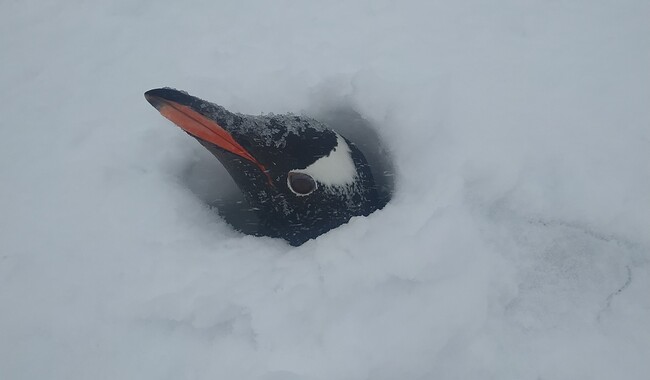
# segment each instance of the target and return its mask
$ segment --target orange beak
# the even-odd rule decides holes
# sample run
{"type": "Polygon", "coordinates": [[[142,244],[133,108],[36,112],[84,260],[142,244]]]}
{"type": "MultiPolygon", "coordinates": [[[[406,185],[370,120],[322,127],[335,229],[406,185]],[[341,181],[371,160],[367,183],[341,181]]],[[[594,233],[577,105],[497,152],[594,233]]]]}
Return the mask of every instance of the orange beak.
{"type": "Polygon", "coordinates": [[[212,143],[224,150],[236,155],[249,161],[256,165],[268,178],[269,182],[272,182],[264,166],[233,138],[231,134],[222,127],[215,121],[203,115],[187,105],[182,104],[172,98],[177,97],[181,93],[172,93],[167,89],[148,90],[145,94],[146,100],[151,104],[166,118],[191,135],[202,140],[212,143]],[[170,96],[164,96],[168,94],[173,94],[170,96]]]}

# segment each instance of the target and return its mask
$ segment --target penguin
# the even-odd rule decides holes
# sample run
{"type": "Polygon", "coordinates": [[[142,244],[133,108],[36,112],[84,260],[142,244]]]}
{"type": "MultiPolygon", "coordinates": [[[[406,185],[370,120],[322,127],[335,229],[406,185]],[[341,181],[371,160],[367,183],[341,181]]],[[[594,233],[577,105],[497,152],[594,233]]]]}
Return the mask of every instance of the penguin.
{"type": "MultiPolygon", "coordinates": [[[[290,114],[253,116],[230,112],[223,107],[190,95],[186,92],[166,87],[145,91],[145,99],[165,117],[193,137],[220,161],[234,181],[257,220],[254,235],[281,238],[294,246],[298,246],[348,222],[353,216],[366,216],[383,207],[387,200],[380,196],[371,168],[361,150],[352,142],[323,123],[309,117],[290,114]]],[[[234,225],[235,229],[245,230],[234,225]]]]}

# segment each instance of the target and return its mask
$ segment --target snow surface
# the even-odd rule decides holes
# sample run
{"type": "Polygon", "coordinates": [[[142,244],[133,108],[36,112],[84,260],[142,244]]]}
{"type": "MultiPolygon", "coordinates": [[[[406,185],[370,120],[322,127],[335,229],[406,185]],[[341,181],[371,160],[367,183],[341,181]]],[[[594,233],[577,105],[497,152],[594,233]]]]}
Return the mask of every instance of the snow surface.
{"type": "Polygon", "coordinates": [[[405,1],[240,1],[234,2],[5,0],[0,5],[0,323],[0,379],[647,379],[650,373],[650,49],[650,4],[647,0],[405,1]],[[191,188],[203,172],[206,182],[228,183],[228,176],[207,151],[161,117],[143,98],[144,90],[172,85],[242,113],[292,112],[314,114],[329,106],[350,105],[374,124],[393,154],[397,176],[395,197],[383,211],[361,217],[295,249],[280,240],[239,235],[220,219],[191,188]]]}

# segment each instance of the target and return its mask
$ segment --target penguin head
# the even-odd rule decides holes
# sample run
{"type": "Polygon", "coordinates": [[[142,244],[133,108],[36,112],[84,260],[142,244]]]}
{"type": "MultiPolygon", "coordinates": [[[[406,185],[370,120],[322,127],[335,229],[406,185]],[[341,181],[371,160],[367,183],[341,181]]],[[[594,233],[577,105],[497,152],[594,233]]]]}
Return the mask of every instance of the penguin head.
{"type": "Polygon", "coordinates": [[[254,116],[232,113],[222,107],[174,89],[163,88],[147,91],[144,96],[160,113],[196,139],[223,164],[243,194],[250,207],[255,210],[260,223],[259,234],[286,239],[291,245],[299,245],[345,223],[353,216],[367,215],[381,207],[371,170],[364,156],[357,146],[319,121],[307,117],[292,115],[270,115],[254,116]]]}

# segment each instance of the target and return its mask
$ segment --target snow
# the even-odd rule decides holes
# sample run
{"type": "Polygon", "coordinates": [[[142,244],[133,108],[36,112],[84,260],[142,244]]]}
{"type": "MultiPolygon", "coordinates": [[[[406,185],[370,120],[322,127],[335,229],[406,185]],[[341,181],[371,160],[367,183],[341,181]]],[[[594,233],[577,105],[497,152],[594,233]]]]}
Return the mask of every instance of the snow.
{"type": "Polygon", "coordinates": [[[0,378],[5,379],[487,379],[645,379],[650,371],[650,106],[650,3],[644,0],[500,1],[337,1],[141,2],[39,1],[3,1],[0,14],[0,306],[0,378]],[[233,183],[209,152],[165,121],[143,98],[143,91],[163,86],[176,87],[244,114],[300,112],[315,115],[329,107],[350,106],[370,121],[391,151],[396,173],[396,194],[383,211],[361,217],[295,249],[281,240],[241,235],[231,229],[207,206],[201,180],[223,192],[233,183]]]}

